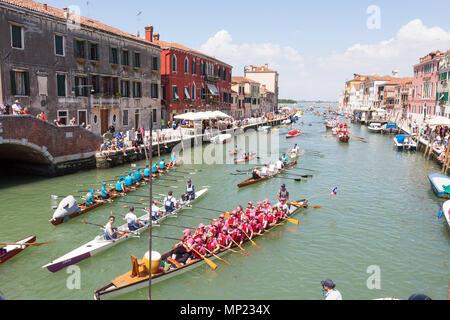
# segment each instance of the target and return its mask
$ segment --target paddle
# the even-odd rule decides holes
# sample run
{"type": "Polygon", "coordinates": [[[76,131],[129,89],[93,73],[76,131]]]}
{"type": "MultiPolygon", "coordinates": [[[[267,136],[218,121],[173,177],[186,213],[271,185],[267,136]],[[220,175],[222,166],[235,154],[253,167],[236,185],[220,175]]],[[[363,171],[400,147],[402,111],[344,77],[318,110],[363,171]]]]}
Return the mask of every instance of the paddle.
{"type": "Polygon", "coordinates": [[[443,213],[443,208],[442,204],[439,204],[440,210],[438,214],[438,219],[440,219],[442,217],[443,213]]]}
{"type": "Polygon", "coordinates": [[[294,176],[298,176],[304,178],[311,178],[314,176],[312,175],[300,175],[289,173],[290,175],[294,176]]]}
{"type": "Polygon", "coordinates": [[[217,265],[215,264],[204,256],[201,255],[197,250],[192,247],[190,248],[199,255],[213,270],[217,269],[217,265]]]}
{"type": "Polygon", "coordinates": [[[192,216],[184,214],[183,213],[183,217],[186,217],[198,219],[202,219],[212,221],[218,221],[215,219],[208,218],[196,216],[192,216]]]}
{"type": "Polygon", "coordinates": [[[229,250],[234,253],[239,254],[245,256],[246,256],[248,255],[242,252],[237,251],[232,249],[219,244],[222,248],[229,250]]]}
{"type": "Polygon", "coordinates": [[[257,245],[247,234],[243,229],[242,231],[244,234],[248,239],[251,243],[252,245],[258,248],[259,248],[261,247],[257,245]]]}
{"type": "Polygon", "coordinates": [[[301,182],[303,180],[299,178],[292,178],[282,177],[276,176],[272,178],[284,179],[289,180],[293,180],[297,182],[301,182]]]}
{"type": "Polygon", "coordinates": [[[206,208],[202,207],[197,207],[197,206],[193,209],[200,209],[209,211],[221,213],[226,214],[228,214],[228,212],[222,211],[219,210],[206,208]]]}
{"type": "MultiPolygon", "coordinates": [[[[83,223],[89,225],[91,225],[99,227],[104,230],[105,230],[105,226],[104,226],[97,224],[92,223],[85,221],[80,221],[83,223]]],[[[117,233],[124,235],[129,233],[130,232],[126,232],[118,231],[117,229],[117,233]]]]}
{"type": "Polygon", "coordinates": [[[226,264],[231,266],[231,264],[218,256],[212,252],[205,248],[206,251],[210,254],[211,254],[216,257],[216,258],[224,263],[226,263],[226,264]]]}
{"type": "Polygon", "coordinates": [[[289,204],[296,206],[294,207],[305,208],[322,208],[322,206],[316,206],[302,205],[294,201],[290,202],[289,204]]]}
{"type": "Polygon", "coordinates": [[[12,245],[29,246],[40,246],[56,242],[56,240],[52,240],[52,241],[37,243],[12,243],[0,242],[0,245],[12,245]]]}
{"type": "Polygon", "coordinates": [[[248,251],[243,248],[231,238],[231,241],[243,251],[247,253],[248,254],[250,254],[248,251]]]}

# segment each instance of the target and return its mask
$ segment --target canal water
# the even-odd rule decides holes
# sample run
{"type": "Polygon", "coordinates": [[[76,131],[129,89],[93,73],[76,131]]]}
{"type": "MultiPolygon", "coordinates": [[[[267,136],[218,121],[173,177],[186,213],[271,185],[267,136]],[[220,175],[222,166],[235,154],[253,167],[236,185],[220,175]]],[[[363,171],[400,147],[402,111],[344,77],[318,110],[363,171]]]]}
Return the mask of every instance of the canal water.
{"type": "MultiPolygon", "coordinates": [[[[303,136],[286,140],[285,135],[288,129],[280,128],[280,151],[286,151],[296,142],[306,151],[297,167],[311,170],[293,170],[283,178],[299,178],[291,174],[313,174],[313,178],[298,182],[287,179],[277,178],[239,190],[236,185],[246,179],[246,175],[231,175],[238,169],[251,168],[251,165],[183,165],[178,170],[191,173],[172,173],[178,176],[158,183],[179,188],[155,186],[154,195],[164,194],[172,188],[179,197],[189,176],[198,190],[205,186],[209,187],[208,194],[193,206],[230,210],[251,200],[255,202],[268,198],[274,201],[281,184],[286,183],[291,199],[309,198],[312,205],[321,205],[321,209],[307,209],[296,215],[300,225],[286,224],[256,240],[260,248],[244,245],[251,255],[246,256],[230,253],[224,256],[231,266],[217,261],[218,269],[214,271],[206,264],[196,269],[152,286],[153,299],[169,300],[180,299],[276,299],[285,300],[308,299],[322,299],[320,280],[332,278],[345,299],[372,299],[395,296],[406,300],[412,293],[424,293],[435,299],[446,299],[449,276],[449,258],[450,233],[443,218],[437,219],[441,200],[434,195],[427,179],[427,174],[441,170],[437,164],[426,159],[422,153],[403,153],[394,151],[392,137],[370,133],[366,128],[352,123],[350,130],[354,136],[365,137],[367,144],[352,138],[349,144],[341,144],[325,130],[322,118],[307,112],[296,127],[303,131],[303,136]],[[338,193],[331,198],[330,193],[336,186],[338,193]]],[[[130,254],[141,258],[148,249],[148,232],[79,263],[80,288],[74,279],[77,269],[66,269],[54,274],[40,267],[90,240],[102,232],[98,227],[82,224],[82,220],[98,224],[105,224],[111,212],[126,214],[126,210],[118,203],[109,204],[56,228],[48,222],[52,215],[51,206],[57,203],[49,195],[79,194],[89,188],[75,185],[115,179],[133,168],[128,165],[108,170],[96,170],[50,179],[3,176],[0,182],[0,241],[13,241],[35,234],[39,242],[53,240],[57,242],[39,247],[31,247],[0,266],[0,289],[8,299],[93,299],[93,291],[130,269],[130,254]]],[[[163,225],[153,230],[155,235],[179,238],[183,229],[163,225]]],[[[192,227],[205,220],[186,217],[182,214],[166,223],[192,227]]],[[[174,241],[154,238],[153,248],[161,253],[170,249],[174,241]]],[[[122,299],[147,299],[148,288],[118,297],[122,299]]],[[[187,215],[216,218],[215,212],[194,209],[183,211],[187,215]]],[[[147,188],[133,193],[145,195],[147,188]]],[[[129,201],[137,201],[135,197],[128,197],[129,201]]],[[[250,137],[256,133],[246,133],[250,137]]]]}

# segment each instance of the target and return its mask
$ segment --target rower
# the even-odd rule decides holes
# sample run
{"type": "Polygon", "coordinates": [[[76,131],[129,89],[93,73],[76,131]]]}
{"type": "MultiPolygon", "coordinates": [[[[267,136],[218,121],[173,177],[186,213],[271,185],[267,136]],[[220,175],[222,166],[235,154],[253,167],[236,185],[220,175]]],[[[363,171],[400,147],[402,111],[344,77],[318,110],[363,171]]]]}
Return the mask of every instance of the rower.
{"type": "Polygon", "coordinates": [[[131,177],[131,172],[128,172],[127,175],[124,180],[126,188],[127,187],[132,187],[134,183],[134,180],[132,176],[131,177]]]}
{"type": "Polygon", "coordinates": [[[285,153],[283,153],[282,158],[282,160],[285,167],[289,162],[289,160],[285,153]]]}
{"type": "Polygon", "coordinates": [[[280,170],[283,169],[284,165],[282,159],[283,158],[279,158],[277,162],[276,163],[276,169],[280,170]]]}
{"type": "Polygon", "coordinates": [[[152,174],[157,174],[158,172],[158,163],[155,163],[152,167],[152,171],[151,169],[152,174]]]}
{"type": "Polygon", "coordinates": [[[90,189],[86,196],[86,205],[88,206],[92,206],[95,202],[94,190],[92,189],[90,189]]]}
{"type": "Polygon", "coordinates": [[[157,200],[154,200],[152,205],[151,212],[152,217],[152,221],[157,221],[161,218],[162,214],[161,215],[161,210],[158,206],[158,204],[159,204],[157,200]]]}
{"type": "Polygon", "coordinates": [[[101,191],[101,195],[102,199],[106,199],[110,198],[111,194],[110,191],[107,190],[106,186],[106,182],[103,182],[102,185],[101,191]]]}
{"type": "Polygon", "coordinates": [[[177,158],[175,152],[173,152],[170,159],[171,159],[171,161],[169,165],[170,168],[174,167],[176,164],[177,158]]]}
{"type": "Polygon", "coordinates": [[[272,161],[271,161],[269,166],[268,173],[269,175],[273,175],[275,174],[277,170],[276,168],[276,164],[272,161]]]}
{"type": "Polygon", "coordinates": [[[239,150],[237,145],[235,145],[234,151],[234,155],[235,153],[237,155],[239,152],[239,150]]]}
{"type": "Polygon", "coordinates": [[[284,198],[288,203],[289,199],[289,193],[287,189],[286,190],[286,185],[284,184],[282,184],[280,191],[278,193],[278,199],[281,203],[281,199],[283,199],[284,198]]]}
{"type": "Polygon", "coordinates": [[[159,163],[159,170],[161,171],[165,171],[165,158],[162,158],[160,162],[159,163]]]}
{"type": "Polygon", "coordinates": [[[119,192],[126,192],[126,189],[124,179],[123,177],[120,177],[119,181],[117,182],[115,190],[119,192]]]}
{"type": "Polygon", "coordinates": [[[138,166],[137,171],[134,172],[134,179],[135,183],[140,183],[142,179],[142,177],[141,168],[139,167],[138,166]]]}
{"type": "Polygon", "coordinates": [[[256,180],[261,179],[262,177],[260,172],[258,168],[258,166],[256,166],[253,171],[252,174],[252,178],[256,180]]]}
{"type": "Polygon", "coordinates": [[[110,216],[109,220],[105,227],[105,239],[108,240],[113,240],[117,239],[119,232],[118,234],[117,228],[115,228],[112,226],[115,220],[115,218],[114,216],[110,216]]]}
{"type": "Polygon", "coordinates": [[[268,175],[269,168],[268,167],[266,163],[262,168],[261,171],[261,176],[263,177],[267,177],[268,175]]]}
{"type": "Polygon", "coordinates": [[[125,221],[127,221],[129,231],[135,231],[145,226],[146,225],[141,222],[140,222],[136,215],[134,213],[134,207],[130,207],[130,211],[128,212],[124,218],[125,221]]]}
{"type": "Polygon", "coordinates": [[[148,179],[150,176],[150,171],[151,171],[148,164],[147,166],[146,164],[146,167],[143,172],[143,174],[144,178],[148,179]]]}
{"type": "Polygon", "coordinates": [[[192,183],[192,180],[190,179],[187,181],[186,192],[182,197],[182,199],[185,203],[185,201],[189,202],[195,199],[195,187],[192,183]]]}
{"type": "Polygon", "coordinates": [[[167,196],[164,198],[164,202],[166,215],[169,214],[171,214],[176,208],[177,201],[176,200],[173,196],[173,191],[169,191],[167,196]]]}

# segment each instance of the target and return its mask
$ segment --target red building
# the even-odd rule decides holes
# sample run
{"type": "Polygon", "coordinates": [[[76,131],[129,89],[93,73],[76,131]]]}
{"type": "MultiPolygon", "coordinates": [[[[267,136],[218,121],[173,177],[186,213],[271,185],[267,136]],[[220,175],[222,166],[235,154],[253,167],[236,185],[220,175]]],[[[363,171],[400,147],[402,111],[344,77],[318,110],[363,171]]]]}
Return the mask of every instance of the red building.
{"type": "Polygon", "coordinates": [[[231,88],[232,70],[232,66],[225,63],[215,58],[177,43],[170,43],[159,40],[159,34],[153,34],[153,27],[146,27],[146,39],[160,46],[162,50],[161,55],[161,79],[162,103],[166,110],[165,121],[172,121],[174,116],[181,113],[204,111],[213,111],[218,110],[228,114],[231,112],[232,93],[231,88]]]}

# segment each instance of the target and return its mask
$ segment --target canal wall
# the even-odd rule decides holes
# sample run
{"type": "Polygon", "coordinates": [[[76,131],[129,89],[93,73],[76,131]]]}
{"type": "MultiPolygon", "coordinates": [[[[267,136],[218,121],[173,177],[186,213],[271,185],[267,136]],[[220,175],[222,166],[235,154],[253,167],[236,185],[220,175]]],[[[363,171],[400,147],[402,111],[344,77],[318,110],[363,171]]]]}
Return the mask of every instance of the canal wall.
{"type": "MultiPolygon", "coordinates": [[[[125,150],[125,154],[121,151],[114,151],[109,154],[109,161],[107,156],[98,153],[95,155],[96,167],[100,169],[106,169],[146,159],[146,150],[148,154],[150,151],[147,146],[145,151],[143,147],[141,152],[137,152],[132,148],[128,148],[125,150]]],[[[232,136],[236,136],[250,130],[255,130],[261,126],[276,126],[281,124],[285,120],[290,119],[290,115],[277,119],[258,122],[239,127],[220,131],[220,134],[231,134],[232,136]]],[[[171,141],[161,142],[152,144],[152,152],[153,156],[164,155],[168,155],[172,153],[172,150],[181,143],[181,139],[177,139],[171,141]]],[[[188,136],[182,138],[183,146],[187,148],[197,146],[200,142],[203,144],[210,144],[210,135],[201,134],[199,135],[188,136]]]]}

